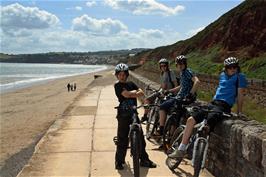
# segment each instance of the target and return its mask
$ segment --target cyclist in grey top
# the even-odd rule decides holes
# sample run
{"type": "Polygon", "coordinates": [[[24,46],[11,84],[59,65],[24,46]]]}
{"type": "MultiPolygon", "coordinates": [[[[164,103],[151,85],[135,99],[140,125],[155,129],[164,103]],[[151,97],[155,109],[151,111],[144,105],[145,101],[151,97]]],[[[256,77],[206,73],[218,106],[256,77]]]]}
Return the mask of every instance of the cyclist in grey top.
{"type": "MultiPolygon", "coordinates": [[[[169,65],[169,61],[165,58],[161,58],[159,61],[159,66],[161,71],[160,76],[160,84],[162,89],[164,90],[168,90],[176,87],[177,86],[177,82],[175,73],[174,72],[170,70],[169,65]]],[[[151,95],[149,95],[144,101],[145,104],[149,104],[155,101],[156,95],[154,94],[151,95]]],[[[148,120],[147,113],[148,115],[149,110],[147,109],[145,109],[143,117],[141,118],[141,122],[144,122],[148,120]]]]}
{"type": "Polygon", "coordinates": [[[164,126],[166,119],[166,114],[169,109],[177,103],[180,105],[182,104],[182,99],[186,98],[189,102],[193,102],[195,99],[195,93],[197,89],[200,82],[197,76],[194,75],[192,71],[188,68],[187,67],[187,58],[183,55],[181,55],[176,57],[176,66],[177,68],[180,72],[180,85],[172,89],[169,89],[167,92],[177,93],[176,99],[170,98],[172,99],[167,100],[160,105],[160,126],[159,135],[162,135],[164,130],[164,126]]]}

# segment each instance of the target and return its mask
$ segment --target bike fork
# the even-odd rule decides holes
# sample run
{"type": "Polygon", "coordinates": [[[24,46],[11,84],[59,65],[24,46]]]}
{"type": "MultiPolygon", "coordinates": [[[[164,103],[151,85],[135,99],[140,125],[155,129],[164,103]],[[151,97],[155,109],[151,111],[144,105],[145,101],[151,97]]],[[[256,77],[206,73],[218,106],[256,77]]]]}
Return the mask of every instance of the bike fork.
{"type": "Polygon", "coordinates": [[[199,140],[203,140],[204,141],[206,145],[205,145],[203,157],[202,162],[201,168],[204,168],[205,164],[206,156],[207,156],[208,144],[208,138],[198,137],[195,142],[194,144],[193,151],[192,165],[194,168],[194,165],[196,153],[197,148],[199,140]]]}

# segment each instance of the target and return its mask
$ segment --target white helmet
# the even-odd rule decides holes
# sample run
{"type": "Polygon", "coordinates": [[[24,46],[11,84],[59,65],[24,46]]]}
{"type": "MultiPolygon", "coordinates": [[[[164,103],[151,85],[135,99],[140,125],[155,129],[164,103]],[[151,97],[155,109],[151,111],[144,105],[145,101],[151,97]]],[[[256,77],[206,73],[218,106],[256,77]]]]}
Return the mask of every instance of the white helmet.
{"type": "Polygon", "coordinates": [[[124,64],[125,63],[121,63],[117,65],[116,64],[115,70],[115,72],[116,76],[119,72],[125,72],[128,76],[129,72],[128,73],[129,68],[128,65],[124,64]]]}
{"type": "Polygon", "coordinates": [[[186,56],[182,55],[178,55],[180,56],[177,56],[175,62],[177,63],[175,64],[182,63],[186,64],[187,63],[187,59],[186,56]]]}
{"type": "Polygon", "coordinates": [[[161,58],[159,61],[159,64],[163,64],[161,63],[168,65],[169,65],[169,61],[165,58],[161,58]]]}
{"type": "Polygon", "coordinates": [[[230,58],[226,58],[224,61],[224,66],[234,65],[238,65],[238,59],[234,57],[228,57],[230,58]]]}

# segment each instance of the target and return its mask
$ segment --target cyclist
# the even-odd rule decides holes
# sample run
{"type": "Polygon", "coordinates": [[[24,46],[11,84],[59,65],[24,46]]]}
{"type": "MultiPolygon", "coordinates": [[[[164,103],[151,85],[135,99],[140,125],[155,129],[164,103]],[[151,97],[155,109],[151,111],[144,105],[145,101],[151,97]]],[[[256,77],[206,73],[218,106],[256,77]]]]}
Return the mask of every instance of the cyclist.
{"type": "MultiPolygon", "coordinates": [[[[173,88],[177,86],[177,82],[176,77],[174,72],[170,70],[169,65],[169,61],[165,58],[161,58],[159,61],[159,66],[161,71],[160,75],[160,79],[161,87],[163,90],[168,90],[173,88]]],[[[152,94],[144,100],[145,105],[146,104],[149,104],[153,102],[154,102],[155,98],[156,100],[155,94],[152,94]]],[[[148,109],[145,109],[143,117],[141,118],[141,122],[144,122],[148,120],[148,119],[147,115],[149,111],[148,109]]]]}
{"type": "MultiPolygon", "coordinates": [[[[209,113],[207,119],[207,123],[209,126],[210,131],[213,131],[215,125],[221,121],[223,117],[220,113],[216,112],[222,112],[230,113],[232,107],[237,99],[237,112],[240,116],[242,113],[242,108],[245,89],[247,86],[245,75],[240,72],[240,68],[238,64],[238,60],[234,57],[229,57],[224,60],[224,71],[220,75],[220,79],[218,88],[212,102],[208,105],[210,110],[218,111],[213,113],[209,113]]],[[[186,152],[187,145],[191,134],[195,124],[203,121],[204,117],[204,113],[201,111],[195,113],[187,120],[186,125],[185,131],[180,145],[177,150],[176,150],[168,156],[171,158],[183,158],[186,152]]]]}
{"type": "Polygon", "coordinates": [[[181,105],[181,103],[182,99],[186,98],[189,102],[193,102],[196,98],[195,94],[199,83],[200,82],[197,76],[194,75],[192,71],[188,68],[187,67],[187,58],[183,55],[181,55],[176,57],[176,66],[177,68],[180,72],[180,85],[172,89],[167,90],[166,92],[170,92],[174,93],[178,92],[176,98],[178,99],[174,99],[172,98],[168,100],[167,100],[160,105],[160,112],[159,110],[160,118],[160,124],[159,135],[163,135],[164,127],[166,119],[166,114],[169,109],[178,101],[177,105],[178,104],[181,105]]]}
{"type": "MultiPolygon", "coordinates": [[[[143,91],[134,83],[130,81],[126,81],[129,75],[129,69],[127,65],[122,63],[118,64],[115,68],[115,74],[118,80],[115,84],[114,86],[115,92],[121,107],[126,106],[136,106],[137,104],[137,100],[136,98],[144,95],[143,91]]],[[[128,144],[128,137],[130,126],[132,122],[132,113],[131,113],[127,110],[122,111],[124,110],[119,109],[117,115],[118,124],[117,135],[118,140],[117,141],[117,146],[115,158],[115,168],[119,170],[120,170],[124,169],[123,165],[125,162],[125,158],[127,150],[128,144]]],[[[144,139],[143,133],[141,131],[141,141],[140,162],[140,166],[152,168],[156,168],[156,164],[152,162],[149,158],[147,153],[145,149],[146,145],[146,143],[144,139]]]]}

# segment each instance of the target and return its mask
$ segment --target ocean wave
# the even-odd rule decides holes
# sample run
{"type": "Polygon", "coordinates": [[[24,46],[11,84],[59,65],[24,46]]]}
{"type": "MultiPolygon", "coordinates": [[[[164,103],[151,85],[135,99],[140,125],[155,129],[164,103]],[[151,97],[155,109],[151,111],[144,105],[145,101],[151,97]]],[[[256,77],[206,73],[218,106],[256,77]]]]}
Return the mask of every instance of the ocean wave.
{"type": "Polygon", "coordinates": [[[86,74],[94,72],[96,72],[107,69],[108,66],[103,65],[101,66],[92,66],[89,71],[76,73],[64,74],[60,73],[46,74],[17,74],[1,75],[0,92],[3,93],[4,93],[27,87],[49,81],[57,79],[86,74]]]}

